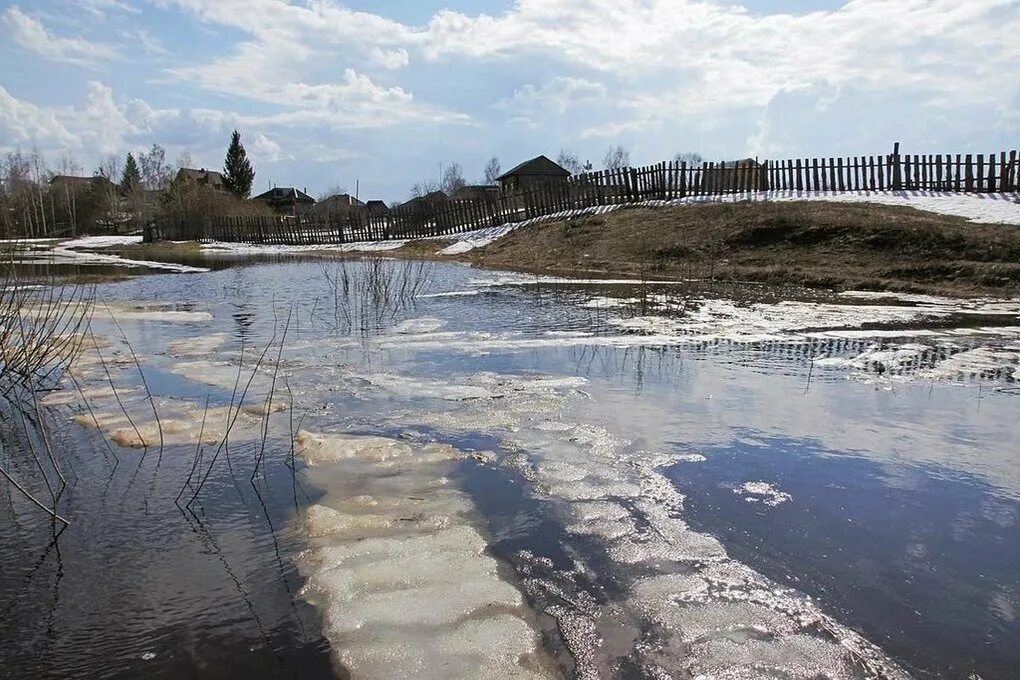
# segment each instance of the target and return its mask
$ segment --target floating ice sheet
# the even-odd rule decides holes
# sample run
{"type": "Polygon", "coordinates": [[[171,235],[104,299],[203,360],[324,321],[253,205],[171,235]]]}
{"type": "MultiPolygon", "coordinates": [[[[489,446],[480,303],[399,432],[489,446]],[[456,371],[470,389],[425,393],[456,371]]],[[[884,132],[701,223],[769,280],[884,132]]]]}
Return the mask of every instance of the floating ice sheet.
{"type": "Polygon", "coordinates": [[[444,480],[448,465],[464,455],[451,446],[433,443],[419,444],[378,436],[301,432],[297,439],[298,453],[314,466],[312,476],[334,490],[323,502],[305,512],[306,531],[320,543],[305,558],[308,581],[302,593],[323,610],[324,630],[343,666],[357,678],[552,678],[560,675],[544,652],[520,590],[504,579],[498,563],[486,553],[486,540],[471,524],[472,508],[465,496],[434,482],[444,480]],[[400,476],[382,472],[395,461],[404,466],[400,476]],[[358,490],[356,495],[344,496],[337,486],[358,490]]]}

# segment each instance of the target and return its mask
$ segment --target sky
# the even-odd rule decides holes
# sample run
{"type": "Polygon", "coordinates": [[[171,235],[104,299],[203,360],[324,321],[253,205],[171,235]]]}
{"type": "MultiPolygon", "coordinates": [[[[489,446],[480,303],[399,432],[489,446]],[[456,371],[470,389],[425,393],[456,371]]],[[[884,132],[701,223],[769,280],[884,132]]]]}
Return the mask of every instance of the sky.
{"type": "Polygon", "coordinates": [[[598,166],[611,144],[627,147],[634,165],[658,162],[689,150],[714,160],[884,154],[899,140],[910,153],[988,153],[1020,146],[1020,0],[439,0],[0,0],[0,152],[39,149],[53,167],[70,156],[89,174],[106,155],[141,151],[157,142],[171,160],[187,152],[196,166],[219,169],[232,129],[238,129],[256,170],[254,190],[293,185],[318,195],[340,185],[366,199],[403,200],[414,182],[438,178],[442,166],[459,161],[469,182],[481,180],[487,159],[497,156],[504,170],[542,152],[553,158],[564,148],[598,166]]]}

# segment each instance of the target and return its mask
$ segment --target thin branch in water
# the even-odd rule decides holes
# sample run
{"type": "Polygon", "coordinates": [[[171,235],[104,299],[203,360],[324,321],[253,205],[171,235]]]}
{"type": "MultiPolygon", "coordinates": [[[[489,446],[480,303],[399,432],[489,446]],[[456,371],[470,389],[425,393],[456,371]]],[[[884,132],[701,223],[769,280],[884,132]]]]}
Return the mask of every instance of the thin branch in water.
{"type": "Polygon", "coordinates": [[[147,444],[139,429],[131,417],[122,400],[114,382],[110,371],[105,359],[100,351],[98,343],[94,335],[90,331],[90,335],[94,347],[108,381],[119,407],[122,411],[135,432],[143,448],[143,459],[148,450],[147,444]]]}
{"type": "Polygon", "coordinates": [[[54,510],[47,507],[37,499],[28,491],[23,487],[0,465],[0,475],[3,475],[8,481],[12,485],[28,499],[54,519],[62,522],[65,526],[70,525],[70,522],[61,516],[54,510]]]}
{"type": "Polygon", "coordinates": [[[204,434],[204,430],[209,408],[209,395],[206,396],[205,404],[195,455],[191,469],[185,482],[178,494],[174,500],[175,505],[179,505],[179,501],[184,492],[184,488],[191,488],[191,482],[198,466],[200,458],[204,434]]]}
{"type": "Polygon", "coordinates": [[[189,507],[195,501],[212,472],[216,461],[220,452],[228,442],[230,434],[242,409],[244,400],[249,388],[260,368],[268,351],[275,340],[275,336],[261,353],[238,401],[236,408],[232,404],[228,412],[228,423],[224,435],[213,456],[205,473],[186,506],[189,507]]]}
{"type": "Polygon", "coordinates": [[[261,439],[260,444],[260,448],[250,480],[254,485],[254,481],[264,457],[269,428],[269,422],[272,411],[272,402],[275,391],[276,384],[283,351],[290,325],[293,309],[288,315],[284,330],[279,344],[278,355],[275,363],[273,375],[269,391],[264,403],[261,439]]]}
{"type": "Polygon", "coordinates": [[[134,364],[137,370],[146,393],[146,398],[149,403],[153,413],[157,427],[159,438],[158,464],[161,460],[164,449],[164,435],[161,421],[150,389],[146,377],[139,360],[134,350],[123,329],[115,317],[112,310],[105,301],[103,303],[110,315],[110,317],[121,336],[131,355],[134,364]]]}

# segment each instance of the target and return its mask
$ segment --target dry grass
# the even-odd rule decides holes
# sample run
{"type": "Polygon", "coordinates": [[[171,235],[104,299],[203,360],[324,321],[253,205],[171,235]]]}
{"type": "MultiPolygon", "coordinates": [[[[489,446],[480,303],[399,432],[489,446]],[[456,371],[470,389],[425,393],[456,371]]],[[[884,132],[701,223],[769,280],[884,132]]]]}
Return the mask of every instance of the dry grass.
{"type": "Polygon", "coordinates": [[[816,202],[722,204],[662,209],[622,210],[608,215],[549,223],[524,229],[462,257],[480,265],[542,271],[599,273],[657,278],[683,276],[724,280],[745,280],[842,288],[859,287],[959,294],[1015,294],[1020,292],[1020,227],[970,223],[963,219],[905,208],[865,204],[841,204],[816,202]]]}

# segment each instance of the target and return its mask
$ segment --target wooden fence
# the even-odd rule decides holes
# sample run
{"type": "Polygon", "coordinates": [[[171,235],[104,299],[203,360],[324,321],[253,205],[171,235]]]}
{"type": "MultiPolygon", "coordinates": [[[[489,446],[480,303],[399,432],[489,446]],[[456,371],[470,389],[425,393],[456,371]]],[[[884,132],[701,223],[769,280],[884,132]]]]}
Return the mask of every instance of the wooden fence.
{"type": "Polygon", "coordinates": [[[211,240],[246,243],[292,245],[339,244],[364,241],[448,236],[480,228],[520,222],[541,217],[604,206],[758,192],[918,191],[1003,193],[1020,191],[1020,161],[1017,151],[986,155],[901,155],[897,144],[893,153],[885,156],[706,163],[666,162],[639,168],[623,168],[582,174],[491,200],[427,202],[397,208],[376,217],[360,211],[341,216],[280,216],[226,217],[184,220],[165,219],[146,226],[144,240],[211,240]]]}

